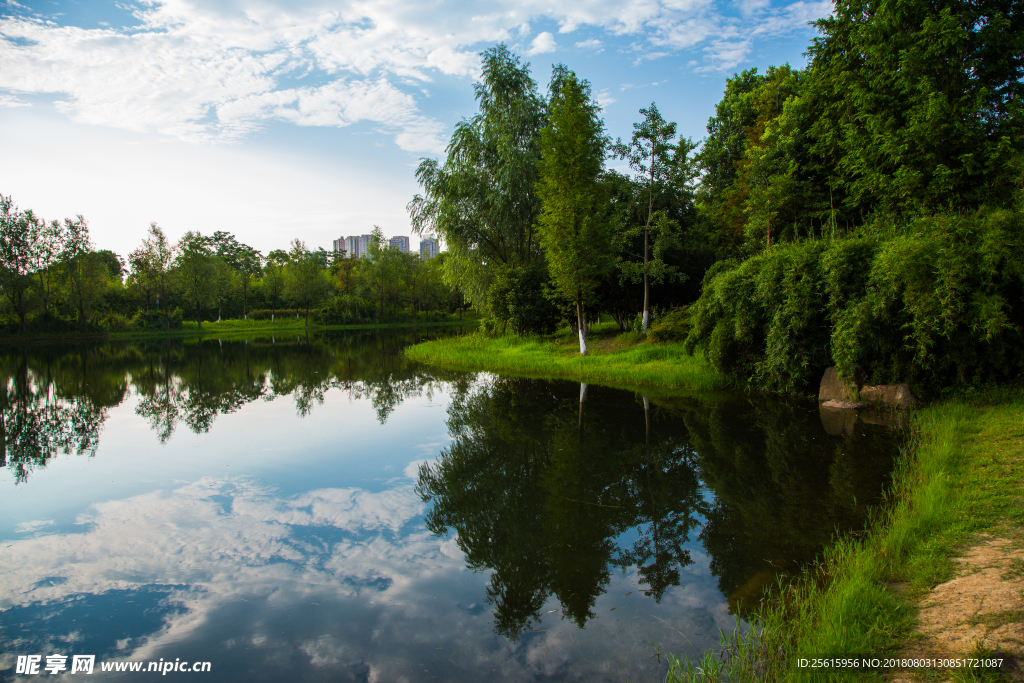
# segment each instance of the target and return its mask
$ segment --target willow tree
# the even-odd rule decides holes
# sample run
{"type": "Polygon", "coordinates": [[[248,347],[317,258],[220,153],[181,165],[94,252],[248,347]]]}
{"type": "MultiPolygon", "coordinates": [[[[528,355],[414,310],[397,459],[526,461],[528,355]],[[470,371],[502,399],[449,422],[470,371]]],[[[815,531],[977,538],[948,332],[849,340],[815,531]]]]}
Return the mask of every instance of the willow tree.
{"type": "Polygon", "coordinates": [[[598,107],[591,99],[589,82],[578,80],[574,73],[558,67],[549,108],[549,122],[540,135],[541,152],[539,192],[543,209],[539,219],[538,236],[546,254],[550,273],[557,290],[575,304],[581,355],[587,355],[585,304],[599,284],[603,273],[611,264],[611,249],[608,225],[601,208],[602,202],[598,178],[604,162],[606,141],[598,107]]]}
{"type": "Polygon", "coordinates": [[[419,234],[432,233],[441,236],[450,253],[444,264],[448,283],[464,291],[475,305],[486,306],[488,288],[497,273],[542,262],[534,229],[541,206],[537,191],[540,129],[545,125],[545,106],[529,70],[503,43],[482,53],[482,80],[473,86],[480,111],[470,119],[459,122],[446,149],[447,158],[443,164],[434,159],[423,159],[415,174],[423,190],[408,205],[414,231],[419,234]]]}

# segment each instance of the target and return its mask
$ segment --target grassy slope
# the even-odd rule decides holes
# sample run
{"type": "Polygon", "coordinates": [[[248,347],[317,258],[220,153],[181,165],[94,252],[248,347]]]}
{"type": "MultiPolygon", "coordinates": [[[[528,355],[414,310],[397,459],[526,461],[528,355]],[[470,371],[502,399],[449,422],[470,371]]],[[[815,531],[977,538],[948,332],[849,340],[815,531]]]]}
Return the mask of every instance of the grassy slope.
{"type": "Polygon", "coordinates": [[[701,355],[687,356],[683,351],[681,343],[652,344],[646,343],[624,343],[607,334],[609,328],[602,328],[591,348],[591,354],[585,358],[579,355],[575,339],[559,338],[552,340],[524,340],[510,336],[495,339],[476,334],[425,342],[409,348],[406,353],[412,359],[431,364],[469,370],[484,370],[522,376],[564,378],[586,382],[598,382],[608,384],[659,387],[673,389],[709,390],[725,388],[728,382],[701,355]]]}

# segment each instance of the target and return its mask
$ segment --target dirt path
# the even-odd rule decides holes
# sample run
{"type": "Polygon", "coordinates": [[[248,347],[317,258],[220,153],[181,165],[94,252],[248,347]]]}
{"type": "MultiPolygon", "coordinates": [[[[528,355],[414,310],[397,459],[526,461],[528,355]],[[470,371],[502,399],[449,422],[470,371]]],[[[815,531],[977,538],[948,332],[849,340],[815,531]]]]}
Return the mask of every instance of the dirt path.
{"type": "MultiPolygon", "coordinates": [[[[1024,543],[1006,538],[985,536],[958,560],[960,567],[956,578],[936,586],[921,601],[917,624],[921,639],[901,656],[923,658],[964,658],[978,655],[979,651],[997,651],[1004,659],[1004,670],[1011,680],[1024,681],[1024,543]]],[[[952,677],[936,679],[934,672],[929,675],[901,672],[893,676],[893,683],[907,683],[913,681],[958,680],[952,677]]]]}

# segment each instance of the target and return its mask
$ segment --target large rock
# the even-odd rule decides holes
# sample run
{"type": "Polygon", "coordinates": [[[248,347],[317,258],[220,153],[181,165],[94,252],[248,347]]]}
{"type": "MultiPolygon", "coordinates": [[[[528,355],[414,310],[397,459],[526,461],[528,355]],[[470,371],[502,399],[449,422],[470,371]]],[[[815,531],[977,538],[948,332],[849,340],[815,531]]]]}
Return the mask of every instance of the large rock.
{"type": "Polygon", "coordinates": [[[832,400],[836,400],[848,402],[855,402],[857,399],[856,391],[857,385],[842,378],[839,374],[837,368],[833,366],[826,369],[820,384],[818,401],[821,402],[832,400]]]}
{"type": "Polygon", "coordinates": [[[861,388],[860,393],[861,400],[866,403],[881,403],[887,406],[903,409],[907,409],[917,404],[917,400],[907,383],[889,385],[866,385],[861,388]]]}

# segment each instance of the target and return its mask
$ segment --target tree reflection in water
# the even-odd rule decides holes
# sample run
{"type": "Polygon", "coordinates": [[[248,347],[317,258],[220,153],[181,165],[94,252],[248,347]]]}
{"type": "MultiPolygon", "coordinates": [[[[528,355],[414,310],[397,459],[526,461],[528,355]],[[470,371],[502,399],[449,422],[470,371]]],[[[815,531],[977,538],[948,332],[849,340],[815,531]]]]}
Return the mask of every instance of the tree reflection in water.
{"type": "Polygon", "coordinates": [[[638,585],[658,602],[669,588],[681,585],[684,569],[693,562],[686,542],[698,539],[710,556],[710,568],[734,613],[743,614],[781,573],[799,571],[839,531],[858,529],[885,489],[898,448],[898,437],[883,427],[863,424],[852,434],[834,438],[824,431],[814,402],[737,394],[673,397],[652,402],[645,397],[599,387],[582,387],[577,396],[574,384],[494,377],[457,396],[449,408],[449,429],[453,442],[434,463],[421,466],[417,492],[432,505],[425,523],[438,536],[454,530],[469,567],[492,572],[487,598],[494,607],[496,632],[514,639],[537,623],[550,596],[558,598],[564,616],[582,627],[594,614],[595,599],[606,590],[612,570],[636,568],[638,585]]]}
{"type": "Polygon", "coordinates": [[[698,543],[708,553],[711,571],[734,613],[742,614],[782,572],[794,573],[814,558],[837,531],[858,529],[887,486],[900,439],[884,427],[859,423],[840,437],[826,434],[815,403],[746,394],[676,395],[654,399],[604,387],[486,376],[432,369],[407,361],[400,350],[418,338],[413,334],[348,334],[282,341],[274,338],[232,342],[167,340],[8,349],[0,354],[0,466],[8,466],[19,483],[58,454],[94,455],[109,409],[131,398],[162,444],[183,424],[194,433],[208,432],[219,415],[233,412],[252,402],[291,398],[300,417],[322,404],[328,391],[343,391],[353,398],[368,399],[382,425],[403,400],[443,389],[449,394],[448,429],[453,440],[433,464],[421,467],[416,490],[430,505],[425,524],[436,535],[454,530],[470,569],[492,572],[486,598],[494,607],[496,631],[513,639],[534,626],[552,595],[561,605],[562,616],[582,628],[594,615],[595,600],[607,590],[613,571],[635,572],[638,588],[656,601],[681,584],[698,543]]]}
{"type": "Polygon", "coordinates": [[[350,334],[281,341],[273,338],[224,342],[216,340],[164,340],[144,342],[41,346],[0,351],[0,466],[10,466],[18,483],[25,481],[33,469],[45,466],[57,454],[94,455],[108,410],[132,396],[137,397],[136,413],[147,421],[160,443],[167,442],[181,423],[196,434],[208,432],[219,415],[234,412],[254,401],[292,397],[299,415],[304,416],[323,403],[327,390],[343,390],[354,398],[368,398],[382,424],[407,397],[430,395],[442,382],[457,387],[464,383],[449,373],[433,373],[404,359],[400,349],[419,338],[417,334],[350,334]]]}
{"type": "Polygon", "coordinates": [[[597,387],[578,393],[575,385],[496,377],[477,384],[473,389],[455,397],[449,409],[448,427],[453,441],[433,465],[422,466],[417,488],[424,501],[433,503],[425,523],[437,535],[453,528],[471,569],[493,571],[487,599],[495,608],[496,631],[513,639],[532,626],[550,596],[558,597],[564,615],[581,627],[592,617],[595,599],[606,590],[612,569],[637,566],[644,591],[659,601],[667,588],[681,584],[681,570],[694,561],[684,547],[704,505],[694,462],[680,422],[669,420],[666,411],[656,411],[648,437],[643,404],[630,394],[597,387]],[[619,539],[632,529],[637,539],[631,543],[619,539]]]}

